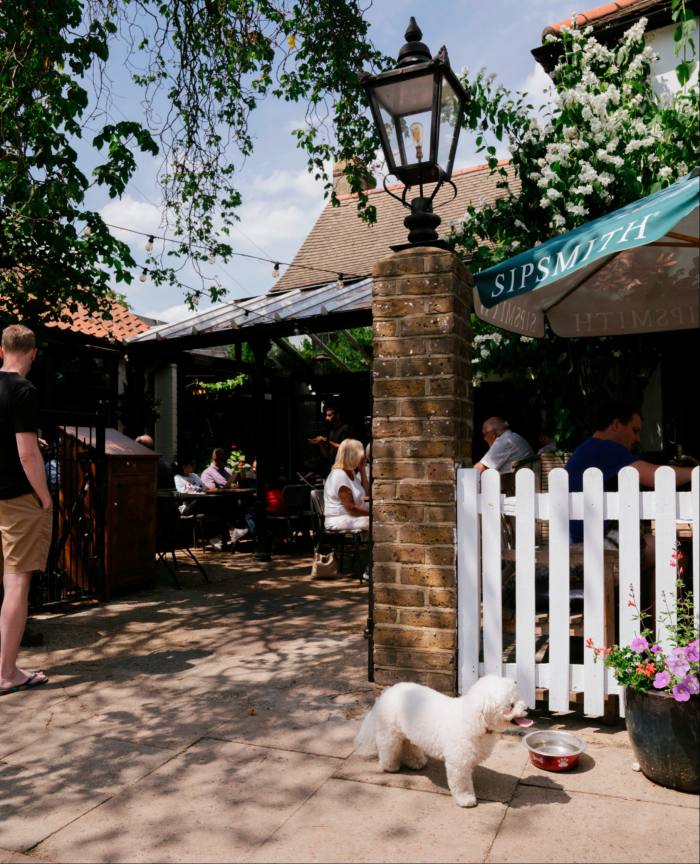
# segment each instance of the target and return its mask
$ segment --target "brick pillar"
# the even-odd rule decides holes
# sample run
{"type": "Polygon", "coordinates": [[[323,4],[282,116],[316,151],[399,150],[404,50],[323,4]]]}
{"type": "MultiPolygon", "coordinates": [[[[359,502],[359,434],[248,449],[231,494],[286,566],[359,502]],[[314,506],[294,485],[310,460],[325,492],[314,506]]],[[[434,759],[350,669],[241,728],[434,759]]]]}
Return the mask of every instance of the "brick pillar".
{"type": "Polygon", "coordinates": [[[456,693],[456,469],[470,458],[473,418],[470,353],[471,276],[460,260],[450,252],[425,246],[401,251],[374,265],[373,324],[374,343],[373,390],[372,489],[374,661],[375,683],[385,685],[404,680],[421,682],[449,694],[456,693]]]}

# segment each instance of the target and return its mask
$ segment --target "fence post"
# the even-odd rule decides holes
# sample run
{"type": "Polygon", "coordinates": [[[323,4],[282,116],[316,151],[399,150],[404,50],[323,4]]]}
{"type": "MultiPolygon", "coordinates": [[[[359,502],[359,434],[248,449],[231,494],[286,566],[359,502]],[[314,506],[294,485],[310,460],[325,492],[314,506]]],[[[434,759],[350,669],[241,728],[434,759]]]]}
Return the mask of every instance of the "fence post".
{"type": "Polygon", "coordinates": [[[481,629],[480,552],[481,544],[478,502],[480,474],[474,469],[459,469],[457,484],[458,590],[458,694],[464,693],[479,678],[479,660],[481,629]]]}
{"type": "Polygon", "coordinates": [[[548,476],[549,562],[549,678],[548,706],[551,711],[569,711],[570,671],[570,548],[569,525],[570,514],[568,474],[564,468],[556,468],[548,476]]]}

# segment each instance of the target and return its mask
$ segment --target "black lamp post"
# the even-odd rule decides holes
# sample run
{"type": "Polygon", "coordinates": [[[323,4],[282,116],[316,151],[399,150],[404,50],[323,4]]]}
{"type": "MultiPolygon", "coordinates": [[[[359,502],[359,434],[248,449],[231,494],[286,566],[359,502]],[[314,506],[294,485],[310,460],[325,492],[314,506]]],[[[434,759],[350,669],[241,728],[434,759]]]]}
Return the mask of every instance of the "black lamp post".
{"type": "Polygon", "coordinates": [[[412,211],[403,222],[409,230],[408,244],[391,247],[395,250],[417,245],[447,246],[438,237],[436,229],[442,220],[432,209],[433,199],[444,182],[451,185],[456,197],[456,189],[450,178],[467,99],[467,94],[451,68],[445,46],[432,59],[427,46],[421,42],[422,33],[412,16],[405,34],[406,43],[400,50],[396,69],[376,75],[363,74],[360,81],[367,92],[373,116],[380,138],[389,173],[405,184],[401,198],[390,191],[384,178],[384,190],[412,211]],[[409,188],[419,186],[419,195],[408,204],[405,199],[409,188]],[[423,184],[435,184],[432,193],[426,197],[423,184]]]}

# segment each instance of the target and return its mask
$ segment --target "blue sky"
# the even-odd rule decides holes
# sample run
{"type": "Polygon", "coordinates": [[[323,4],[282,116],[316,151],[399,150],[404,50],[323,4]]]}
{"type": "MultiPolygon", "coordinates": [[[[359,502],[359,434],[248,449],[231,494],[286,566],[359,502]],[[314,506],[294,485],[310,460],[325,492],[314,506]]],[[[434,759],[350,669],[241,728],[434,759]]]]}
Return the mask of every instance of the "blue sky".
{"type": "MultiPolygon", "coordinates": [[[[445,43],[453,68],[459,71],[464,66],[475,72],[483,66],[509,89],[524,89],[539,101],[548,80],[529,52],[540,43],[543,27],[572,14],[571,0],[432,0],[375,0],[367,16],[371,24],[371,36],[379,48],[395,57],[404,40],[403,35],[410,16],[414,15],[423,32],[423,40],[434,53],[445,43]]],[[[271,100],[256,111],[252,123],[256,141],[255,153],[244,162],[239,178],[243,201],[239,211],[240,221],[231,238],[237,251],[289,262],[324,207],[322,186],[307,173],[304,153],[296,149],[291,130],[303,122],[304,107],[271,100]]],[[[158,191],[153,181],[157,163],[149,157],[142,157],[139,170],[120,201],[95,198],[89,203],[101,212],[107,222],[157,234],[161,223],[158,191]]],[[[228,290],[228,300],[265,293],[273,286],[272,265],[234,257],[225,265],[207,266],[207,275],[218,278],[228,290]]],[[[123,291],[135,312],[171,322],[188,314],[178,288],[154,286],[148,279],[144,284],[137,280],[123,291]]],[[[113,80],[113,118],[132,117],[138,97],[115,56],[108,69],[113,80]]],[[[459,167],[483,161],[474,156],[473,140],[463,131],[456,163],[459,167]]],[[[137,262],[144,261],[144,238],[114,231],[122,239],[130,244],[137,262]]],[[[185,271],[182,279],[194,287],[200,287],[198,277],[185,271]]],[[[581,7],[583,11],[597,4],[590,2],[581,7]]]]}

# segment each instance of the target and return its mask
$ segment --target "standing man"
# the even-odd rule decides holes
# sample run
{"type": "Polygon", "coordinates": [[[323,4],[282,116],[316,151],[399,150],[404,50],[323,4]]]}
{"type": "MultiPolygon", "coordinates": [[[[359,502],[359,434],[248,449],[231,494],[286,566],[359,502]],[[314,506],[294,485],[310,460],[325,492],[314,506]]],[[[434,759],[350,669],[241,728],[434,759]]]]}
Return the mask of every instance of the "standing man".
{"type": "Polygon", "coordinates": [[[474,467],[482,472],[489,468],[495,469],[502,475],[512,474],[513,470],[513,462],[525,459],[533,459],[535,454],[526,439],[509,429],[508,423],[499,417],[491,417],[482,424],[482,434],[484,439],[489,447],[488,451],[474,467]]]}
{"type": "Polygon", "coordinates": [[[11,325],[2,332],[0,352],[3,362],[0,372],[0,573],[3,581],[4,597],[0,614],[0,696],[44,684],[48,680],[43,672],[28,672],[17,667],[17,657],[27,617],[29,588],[33,571],[45,568],[51,541],[52,525],[52,503],[37,437],[39,400],[37,390],[26,378],[36,356],[35,333],[22,325],[11,325]]]}
{"type": "Polygon", "coordinates": [[[352,437],[352,429],[349,424],[344,422],[337,407],[329,403],[326,404],[324,417],[329,429],[327,436],[318,436],[308,439],[309,443],[319,446],[320,450],[328,465],[329,469],[335,461],[337,451],[341,443],[345,440],[352,437]]]}

